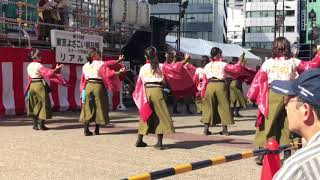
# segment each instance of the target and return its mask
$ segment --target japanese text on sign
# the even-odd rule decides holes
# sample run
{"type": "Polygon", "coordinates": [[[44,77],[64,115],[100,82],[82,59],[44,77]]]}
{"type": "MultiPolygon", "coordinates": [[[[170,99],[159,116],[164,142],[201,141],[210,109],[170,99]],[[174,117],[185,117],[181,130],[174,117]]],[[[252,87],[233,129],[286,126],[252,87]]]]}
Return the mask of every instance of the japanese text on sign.
{"type": "Polygon", "coordinates": [[[86,56],[87,58],[89,48],[94,48],[99,49],[102,53],[103,45],[103,39],[101,36],[97,36],[81,34],[77,33],[69,32],[58,30],[51,30],[51,45],[52,47],[56,47],[56,62],[62,63],[85,64],[87,61],[86,56]]]}

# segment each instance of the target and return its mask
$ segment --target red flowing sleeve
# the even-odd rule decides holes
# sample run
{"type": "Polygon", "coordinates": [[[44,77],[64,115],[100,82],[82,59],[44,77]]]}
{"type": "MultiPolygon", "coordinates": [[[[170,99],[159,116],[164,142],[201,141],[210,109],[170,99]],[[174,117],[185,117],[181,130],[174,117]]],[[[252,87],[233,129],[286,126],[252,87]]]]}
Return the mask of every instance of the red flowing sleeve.
{"type": "Polygon", "coordinates": [[[107,66],[112,66],[117,64],[117,61],[115,60],[108,60],[104,61],[104,64],[107,66]]]}
{"type": "Polygon", "coordinates": [[[114,70],[110,69],[109,64],[104,63],[100,68],[99,71],[100,76],[101,76],[104,83],[105,87],[111,91],[120,91],[121,86],[121,82],[118,76],[115,72],[114,70]]]}
{"type": "Polygon", "coordinates": [[[189,64],[185,64],[185,66],[184,66],[187,70],[190,76],[193,77],[194,77],[196,71],[196,67],[194,65],[187,63],[189,64]]]}
{"type": "Polygon", "coordinates": [[[181,62],[176,62],[178,63],[166,64],[168,63],[163,64],[162,70],[164,74],[166,81],[168,84],[170,88],[173,95],[174,96],[178,99],[186,97],[192,96],[196,93],[197,89],[193,79],[192,71],[191,73],[187,68],[185,68],[183,63],[181,62]]]}
{"type": "Polygon", "coordinates": [[[41,74],[44,78],[45,79],[50,81],[61,85],[66,86],[68,85],[67,81],[65,80],[61,74],[57,74],[53,72],[55,71],[52,69],[47,68],[43,66],[43,67],[40,68],[40,72],[41,74]]]}
{"type": "Polygon", "coordinates": [[[82,72],[80,83],[80,92],[83,92],[81,91],[85,89],[86,81],[84,74],[82,72]]]}
{"type": "Polygon", "coordinates": [[[320,66],[320,53],[316,53],[318,54],[310,61],[301,61],[298,66],[297,69],[298,73],[300,74],[304,71],[310,68],[319,68],[320,66]]]}
{"type": "Polygon", "coordinates": [[[252,81],[256,73],[257,72],[244,66],[240,64],[240,62],[236,63],[238,64],[227,64],[224,69],[225,72],[234,79],[241,79],[239,80],[244,81],[248,84],[250,84],[252,81]]]}
{"type": "MultiPolygon", "coordinates": [[[[116,62],[118,61],[114,60],[107,60],[106,62],[105,60],[105,65],[109,67],[111,70],[118,71],[125,66],[116,62]]],[[[123,73],[119,75],[120,82],[121,81],[123,81],[126,75],[126,73],[123,73]]]]}
{"type": "Polygon", "coordinates": [[[264,71],[260,69],[256,75],[255,76],[248,91],[247,95],[250,100],[256,102],[258,106],[259,109],[264,116],[267,117],[269,109],[268,94],[269,87],[268,83],[268,79],[267,72],[264,71]]]}
{"type": "Polygon", "coordinates": [[[205,97],[205,94],[208,83],[208,79],[206,75],[204,74],[202,81],[203,85],[203,87],[201,95],[203,97],[205,97]]]}

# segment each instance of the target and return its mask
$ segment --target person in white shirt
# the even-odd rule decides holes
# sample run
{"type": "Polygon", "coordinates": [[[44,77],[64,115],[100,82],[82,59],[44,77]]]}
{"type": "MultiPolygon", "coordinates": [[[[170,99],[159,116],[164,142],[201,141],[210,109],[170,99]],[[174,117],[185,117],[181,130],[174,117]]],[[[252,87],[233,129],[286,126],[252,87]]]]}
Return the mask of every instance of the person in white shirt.
{"type": "Polygon", "coordinates": [[[225,80],[227,75],[233,75],[236,79],[236,76],[240,76],[244,65],[243,59],[236,64],[228,64],[223,61],[221,49],[215,47],[211,49],[211,60],[204,68],[204,74],[208,80],[208,85],[207,83],[203,101],[202,119],[201,122],[204,123],[204,135],[209,135],[213,134],[209,130],[209,125],[215,125],[221,123],[223,128],[221,132],[218,132],[222,135],[230,135],[226,126],[234,124],[234,120],[230,110],[229,103],[227,95],[227,90],[225,80]]]}
{"type": "Polygon", "coordinates": [[[117,76],[125,71],[124,67],[118,71],[110,70],[109,65],[121,62],[124,58],[124,56],[120,55],[118,60],[104,61],[101,60],[101,52],[94,48],[91,48],[89,53],[88,62],[83,66],[82,71],[82,81],[80,85],[80,88],[82,96],[82,106],[79,121],[84,124],[84,135],[89,136],[94,135],[89,129],[89,125],[91,122],[95,122],[95,129],[94,134],[97,135],[101,134],[99,130],[101,125],[105,125],[109,122],[108,109],[108,101],[107,88],[111,90],[112,83],[116,84],[116,86],[120,86],[121,82],[117,76]]]}
{"type": "Polygon", "coordinates": [[[38,49],[35,49],[30,52],[28,57],[29,61],[33,61],[27,66],[27,72],[29,77],[27,89],[26,93],[28,102],[28,109],[27,114],[34,119],[34,123],[33,128],[35,130],[48,130],[49,128],[45,126],[45,121],[52,118],[52,111],[50,99],[49,94],[51,90],[45,79],[48,80],[55,78],[56,82],[63,85],[67,84],[61,75],[58,74],[63,66],[57,64],[54,69],[47,68],[41,64],[42,58],[38,49]],[[40,124],[37,123],[40,119],[40,124]]]}
{"type": "MultiPolygon", "coordinates": [[[[146,122],[141,118],[139,122],[138,133],[138,138],[136,143],[136,147],[146,147],[147,145],[143,140],[143,136],[150,133],[157,134],[158,140],[154,147],[159,150],[163,150],[164,149],[162,141],[164,134],[173,133],[175,132],[171,116],[170,116],[167,105],[164,98],[163,89],[165,78],[175,78],[173,77],[165,77],[164,68],[165,70],[165,65],[159,63],[157,50],[153,47],[148,47],[145,51],[146,60],[146,64],[140,68],[138,80],[137,85],[141,82],[144,87],[141,96],[145,96],[152,109],[152,113],[146,122]]],[[[180,63],[185,64],[190,59],[190,55],[186,55],[186,59],[180,63]]],[[[140,86],[136,85],[136,91],[140,86]]],[[[173,75],[180,72],[176,71],[173,75]]]]}
{"type": "Polygon", "coordinates": [[[282,81],[276,80],[272,82],[270,86],[273,91],[284,96],[284,101],[285,107],[288,117],[288,125],[289,129],[303,137],[308,142],[304,147],[293,154],[290,158],[286,160],[282,167],[273,178],[275,180],[318,180],[320,177],[320,70],[318,69],[311,69],[304,72],[295,80],[287,81],[282,81]]]}
{"type": "MultiPolygon", "coordinates": [[[[269,89],[269,85],[275,80],[292,80],[296,78],[298,73],[300,73],[309,68],[315,67],[319,67],[320,63],[320,57],[319,53],[312,61],[302,61],[292,57],[291,47],[289,41],[284,37],[279,37],[273,41],[272,58],[265,61],[256,75],[248,91],[247,97],[253,102],[257,102],[258,106],[259,116],[256,125],[257,129],[254,142],[255,145],[260,148],[264,147],[268,139],[271,138],[276,139],[281,145],[290,144],[293,140],[290,136],[290,132],[288,128],[287,115],[283,100],[283,96],[276,93],[271,89],[269,89]]],[[[284,158],[287,159],[291,154],[291,150],[286,150],[284,153],[284,158]]],[[[258,165],[262,165],[262,155],[257,160],[258,165]]]]}

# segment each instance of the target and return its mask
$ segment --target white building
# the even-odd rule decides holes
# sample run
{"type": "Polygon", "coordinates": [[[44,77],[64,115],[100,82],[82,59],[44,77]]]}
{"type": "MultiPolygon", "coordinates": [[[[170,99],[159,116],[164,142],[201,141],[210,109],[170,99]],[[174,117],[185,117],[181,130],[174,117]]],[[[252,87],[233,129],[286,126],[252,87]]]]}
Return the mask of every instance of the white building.
{"type": "MultiPolygon", "coordinates": [[[[248,0],[245,4],[246,19],[245,22],[246,33],[245,36],[246,42],[246,46],[250,48],[262,48],[271,49],[274,38],[274,31],[275,21],[274,16],[275,8],[275,4],[273,0],[248,0]]],[[[298,0],[285,0],[283,5],[283,1],[279,0],[277,4],[277,16],[278,22],[281,18],[284,6],[284,13],[285,17],[284,24],[284,35],[291,43],[295,42],[299,42],[299,8],[299,4],[298,0]]],[[[280,30],[278,27],[276,33],[276,37],[283,36],[283,28],[282,23],[278,23],[281,24],[280,30]]]]}
{"type": "MultiPolygon", "coordinates": [[[[181,37],[194,38],[198,38],[221,43],[226,42],[227,38],[227,0],[189,0],[189,4],[186,10],[184,18],[182,18],[181,23],[181,37]]],[[[174,2],[178,0],[169,0],[163,1],[159,0],[157,4],[151,6],[151,16],[154,16],[167,19],[174,20],[178,21],[179,8],[178,4],[174,2]],[[165,1],[167,3],[161,3],[165,1]]],[[[170,34],[175,36],[175,32],[170,34]]]]}
{"type": "Polygon", "coordinates": [[[243,32],[245,25],[245,19],[244,4],[244,0],[229,0],[228,5],[227,12],[228,10],[227,27],[227,35],[228,43],[242,45],[242,40],[243,32]]]}
{"type": "Polygon", "coordinates": [[[227,36],[227,16],[228,18],[227,9],[227,1],[225,0],[214,0],[213,3],[213,22],[212,26],[213,40],[215,42],[225,42],[226,44],[227,36]]]}

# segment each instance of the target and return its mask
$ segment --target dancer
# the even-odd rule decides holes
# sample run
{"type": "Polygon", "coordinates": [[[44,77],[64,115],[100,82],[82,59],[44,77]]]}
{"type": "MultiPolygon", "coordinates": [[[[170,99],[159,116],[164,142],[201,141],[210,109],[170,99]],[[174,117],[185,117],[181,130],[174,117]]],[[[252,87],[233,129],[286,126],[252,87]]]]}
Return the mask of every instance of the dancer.
{"type": "MultiPolygon", "coordinates": [[[[189,114],[193,114],[191,110],[190,109],[190,104],[194,103],[193,102],[193,97],[191,96],[188,97],[184,96],[186,98],[178,97],[174,97],[173,95],[172,99],[173,105],[173,111],[172,109],[173,114],[180,114],[180,112],[178,110],[178,103],[181,103],[185,105],[187,113],[189,114]]],[[[178,58],[177,53],[177,52],[173,50],[166,54],[166,60],[165,65],[171,64],[172,65],[173,65],[178,62],[180,61],[178,60],[183,58],[178,58]]],[[[193,71],[189,69],[195,68],[194,66],[188,63],[185,63],[184,66],[184,68],[188,70],[188,72],[193,71]]]]}
{"type": "Polygon", "coordinates": [[[226,85],[225,80],[227,75],[235,78],[246,75],[245,70],[244,63],[243,54],[240,61],[236,64],[228,64],[225,62],[223,62],[221,49],[215,47],[211,49],[211,54],[212,60],[204,67],[205,83],[204,90],[202,94],[204,96],[203,103],[202,117],[201,122],[204,123],[204,135],[210,135],[213,133],[209,131],[209,126],[218,124],[222,122],[223,130],[218,134],[225,135],[230,135],[226,126],[234,124],[234,120],[231,114],[227,93],[226,85]]]}
{"type": "Polygon", "coordinates": [[[147,59],[146,64],[140,68],[139,77],[136,86],[135,92],[133,93],[133,97],[136,104],[139,109],[141,119],[140,119],[138,131],[138,138],[136,143],[136,147],[146,147],[147,145],[143,140],[143,136],[152,133],[157,134],[158,140],[154,147],[159,150],[163,150],[163,135],[166,134],[175,132],[173,124],[164,98],[163,91],[163,85],[165,78],[174,94],[176,93],[177,86],[180,86],[179,93],[184,94],[188,94],[183,91],[185,88],[189,86],[184,83],[194,82],[190,79],[184,77],[188,76],[183,66],[191,57],[187,54],[184,61],[175,64],[171,64],[163,65],[159,63],[157,50],[153,47],[150,47],[145,50],[145,55],[147,59]],[[176,85],[172,85],[170,82],[170,78],[180,79],[184,78],[187,80],[184,82],[176,83],[176,85]]]}
{"type": "MultiPolygon", "coordinates": [[[[290,138],[290,132],[288,128],[287,115],[285,109],[285,105],[283,100],[284,96],[275,93],[269,89],[269,84],[275,80],[292,80],[297,77],[297,73],[302,73],[305,69],[319,67],[320,63],[320,53],[318,53],[314,59],[310,61],[301,61],[295,58],[292,58],[292,54],[289,41],[284,37],[279,37],[273,41],[272,58],[265,61],[259,71],[256,75],[250,87],[247,95],[250,101],[258,103],[258,119],[256,125],[257,128],[254,143],[257,147],[262,148],[265,146],[266,142],[269,138],[274,138],[282,145],[293,142],[290,138]]],[[[291,154],[291,150],[286,150],[284,153],[284,159],[287,159],[291,154]]],[[[256,160],[258,165],[262,165],[262,155],[256,160]]]]}
{"type": "Polygon", "coordinates": [[[51,90],[48,84],[45,80],[55,82],[65,86],[68,85],[66,81],[59,73],[63,65],[58,63],[54,69],[50,69],[45,67],[41,64],[42,58],[38,49],[33,49],[28,55],[28,60],[33,62],[28,65],[27,70],[29,78],[27,87],[26,92],[28,103],[28,109],[27,114],[34,119],[33,130],[48,130],[49,128],[45,126],[45,121],[52,118],[52,111],[50,99],[49,94],[51,90]],[[40,119],[40,125],[37,124],[40,119]]]}
{"type": "Polygon", "coordinates": [[[81,109],[80,119],[79,121],[84,124],[84,136],[90,136],[94,134],[89,131],[89,125],[91,122],[95,122],[95,128],[94,135],[99,135],[100,133],[99,129],[101,125],[104,125],[109,122],[108,109],[108,99],[107,88],[111,90],[119,91],[121,82],[117,76],[126,70],[123,68],[116,72],[110,69],[109,66],[112,64],[119,63],[124,60],[124,56],[120,55],[117,61],[112,60],[108,61],[102,61],[100,52],[93,47],[90,51],[88,58],[88,62],[83,66],[82,71],[82,75],[80,87],[82,108],[81,109]]]}
{"type": "MultiPolygon", "coordinates": [[[[243,95],[242,84],[241,80],[237,79],[230,78],[229,86],[230,104],[231,112],[234,117],[241,117],[240,112],[239,114],[240,108],[246,108],[247,106],[245,97],[243,95]]],[[[239,60],[237,57],[233,57],[231,64],[236,64],[239,60]]]]}
{"type": "Polygon", "coordinates": [[[201,66],[197,68],[195,73],[194,80],[197,86],[197,88],[198,92],[196,94],[195,101],[197,109],[197,113],[200,114],[202,113],[203,100],[201,96],[201,92],[202,94],[204,84],[203,83],[204,69],[205,65],[209,63],[210,61],[209,57],[207,56],[202,56],[201,59],[201,66]]]}

